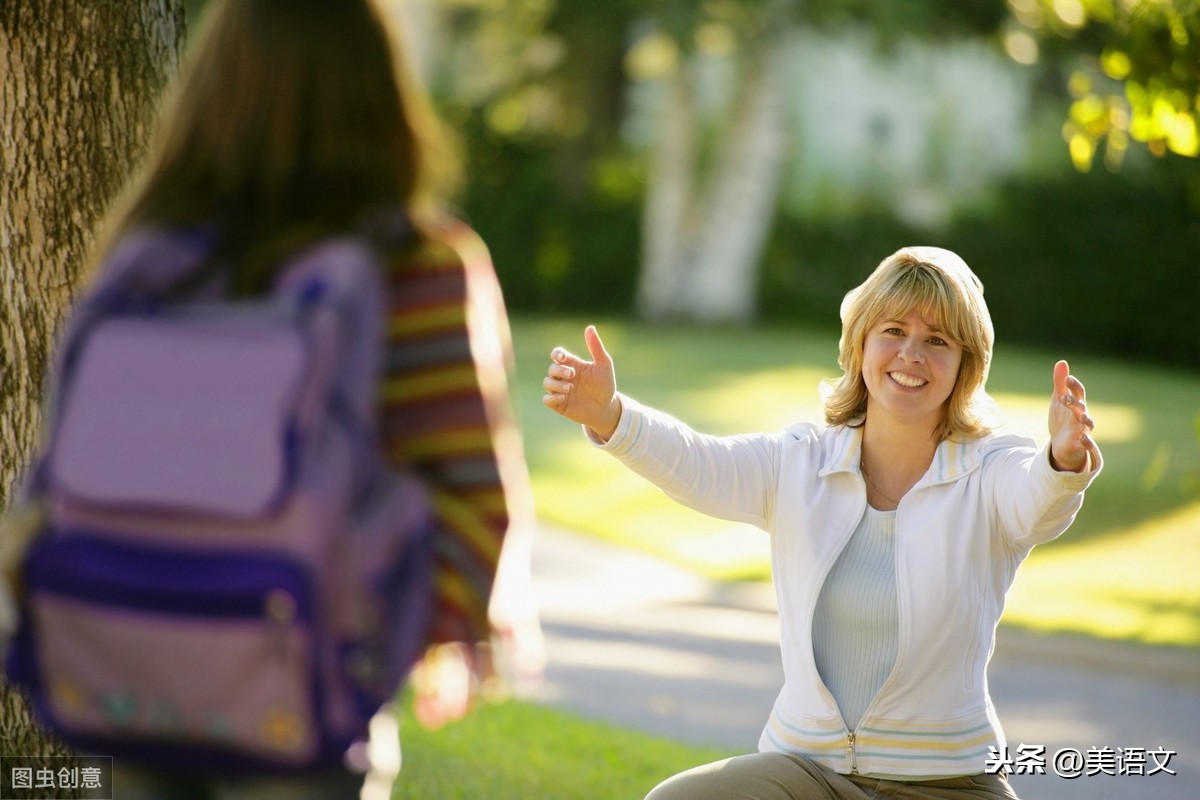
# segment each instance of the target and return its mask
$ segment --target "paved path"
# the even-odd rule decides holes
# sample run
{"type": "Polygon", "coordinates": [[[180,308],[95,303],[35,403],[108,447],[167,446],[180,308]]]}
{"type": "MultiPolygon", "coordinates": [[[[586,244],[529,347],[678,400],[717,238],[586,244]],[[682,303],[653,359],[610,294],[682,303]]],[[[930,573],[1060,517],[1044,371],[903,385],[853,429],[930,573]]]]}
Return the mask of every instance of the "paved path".
{"type": "MultiPolygon", "coordinates": [[[[752,751],[781,682],[774,599],[769,587],[716,585],[660,562],[552,528],[540,534],[535,550],[534,572],[550,659],[546,680],[533,697],[541,702],[675,739],[740,751],[752,751]]],[[[1200,664],[1190,652],[1154,653],[1131,646],[1099,645],[1088,640],[1003,632],[990,671],[992,693],[1013,751],[1021,743],[1046,746],[1046,775],[1014,775],[1013,784],[1024,800],[1200,800],[1200,664]],[[1169,750],[1166,766],[1178,775],[1059,777],[1051,761],[1061,749],[1106,748],[1123,752],[1169,750]]],[[[1156,769],[1155,756],[1147,752],[1145,772],[1156,769]]]]}

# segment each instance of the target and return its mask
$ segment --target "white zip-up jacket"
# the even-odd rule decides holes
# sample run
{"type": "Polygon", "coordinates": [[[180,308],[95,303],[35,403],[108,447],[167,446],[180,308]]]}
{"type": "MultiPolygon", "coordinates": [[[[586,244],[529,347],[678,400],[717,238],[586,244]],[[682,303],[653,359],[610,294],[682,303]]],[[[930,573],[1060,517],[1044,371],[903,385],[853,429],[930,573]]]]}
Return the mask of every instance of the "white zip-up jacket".
{"type": "Polygon", "coordinates": [[[797,752],[842,773],[924,777],[983,773],[990,747],[1003,748],[1006,742],[987,690],[985,675],[1005,597],[1016,570],[1034,545],[1055,538],[1071,524],[1082,503],[1083,491],[1101,470],[1100,453],[1093,451],[1090,473],[1060,473],[1051,468],[1048,449],[1024,437],[991,435],[969,441],[942,441],[926,474],[904,495],[896,511],[895,560],[898,602],[898,650],[894,668],[853,732],[846,728],[833,697],[818,675],[812,644],[813,613],[825,579],[865,511],[866,489],[859,469],[862,428],[794,424],[780,433],[716,437],[697,433],[679,421],[622,395],[623,411],[616,431],[607,443],[594,442],[683,504],[715,517],[753,524],[771,533],[772,563],[779,613],[784,684],[760,739],[759,750],[797,752]]]}

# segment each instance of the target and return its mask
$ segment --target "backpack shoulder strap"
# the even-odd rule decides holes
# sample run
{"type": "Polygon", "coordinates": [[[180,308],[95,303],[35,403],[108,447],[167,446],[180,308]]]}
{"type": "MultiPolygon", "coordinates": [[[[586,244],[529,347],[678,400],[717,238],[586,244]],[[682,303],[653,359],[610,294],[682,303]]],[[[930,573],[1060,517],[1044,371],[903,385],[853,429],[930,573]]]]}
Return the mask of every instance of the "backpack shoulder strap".
{"type": "Polygon", "coordinates": [[[357,419],[367,424],[373,435],[378,399],[378,387],[384,361],[385,321],[387,301],[381,262],[375,250],[363,239],[356,237],[341,237],[322,241],[296,256],[280,275],[275,288],[276,295],[304,303],[318,303],[333,310],[336,318],[338,358],[338,373],[335,379],[342,401],[346,402],[357,419]]]}
{"type": "Polygon", "coordinates": [[[95,280],[80,300],[80,309],[85,312],[91,305],[111,303],[115,293],[151,297],[172,293],[172,287],[196,274],[208,262],[216,244],[215,230],[203,227],[184,228],[146,228],[134,230],[121,239],[100,266],[95,280]]]}

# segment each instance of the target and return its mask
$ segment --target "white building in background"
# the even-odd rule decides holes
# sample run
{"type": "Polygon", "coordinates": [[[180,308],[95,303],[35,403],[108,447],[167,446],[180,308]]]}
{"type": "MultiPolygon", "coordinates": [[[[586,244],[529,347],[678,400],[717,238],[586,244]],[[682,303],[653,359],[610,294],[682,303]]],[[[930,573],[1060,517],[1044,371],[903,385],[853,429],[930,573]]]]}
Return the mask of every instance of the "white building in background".
{"type": "Polygon", "coordinates": [[[984,42],[957,39],[939,43],[903,42],[890,52],[881,52],[869,35],[819,36],[810,32],[797,32],[788,65],[791,109],[789,176],[782,201],[800,213],[825,213],[874,201],[890,205],[905,222],[923,227],[945,222],[955,206],[979,200],[996,179],[1005,177],[1024,165],[1031,104],[1030,73],[984,42]]]}
{"type": "MultiPolygon", "coordinates": [[[[783,63],[786,116],[782,159],[786,173],[781,201],[799,214],[826,214],[880,203],[894,208],[903,220],[914,225],[936,225],[944,221],[955,206],[981,199],[991,184],[1023,168],[1029,160],[1027,140],[1031,124],[1032,72],[1007,58],[999,49],[981,40],[903,41],[883,52],[871,32],[821,33],[796,29],[788,34],[783,63]]],[[[737,81],[733,74],[735,53],[695,57],[689,67],[695,84],[697,124],[709,125],[733,107],[737,81]]],[[[665,86],[663,81],[631,82],[630,117],[624,129],[632,143],[646,147],[655,139],[662,121],[665,86]]]]}
{"type": "MultiPolygon", "coordinates": [[[[985,43],[976,41],[899,42],[884,52],[868,32],[831,35],[796,29],[766,36],[755,51],[696,52],[645,80],[632,82],[626,136],[648,155],[648,182],[643,222],[643,259],[638,288],[638,310],[648,318],[690,317],[705,322],[746,321],[754,317],[760,254],[777,207],[796,217],[830,216],[875,207],[888,208],[910,226],[932,228],[949,221],[954,211],[986,199],[991,185],[1024,166],[1032,96],[1029,75],[985,43]]],[[[634,46],[650,54],[664,37],[651,34],[634,46]]]]}
{"type": "MultiPolygon", "coordinates": [[[[871,31],[818,32],[796,28],[775,30],[752,49],[739,51],[733,36],[706,37],[707,45],[683,52],[648,19],[629,32],[631,45],[625,65],[629,79],[624,136],[646,159],[647,184],[643,207],[641,260],[636,307],[647,318],[687,317],[706,322],[745,322],[756,316],[757,276],[764,245],[779,207],[795,218],[829,216],[875,207],[889,209],[911,227],[937,228],[959,210],[988,199],[990,188],[1031,162],[1032,74],[986,42],[960,39],[919,42],[900,40],[884,51],[871,31]]],[[[571,57],[560,43],[508,41],[479,57],[444,49],[439,0],[385,0],[407,19],[410,53],[419,73],[428,79],[439,54],[458,62],[456,91],[470,98],[485,98],[531,63],[571,57]]],[[[526,94],[514,119],[491,109],[489,118],[522,126],[531,112],[526,94]]]]}

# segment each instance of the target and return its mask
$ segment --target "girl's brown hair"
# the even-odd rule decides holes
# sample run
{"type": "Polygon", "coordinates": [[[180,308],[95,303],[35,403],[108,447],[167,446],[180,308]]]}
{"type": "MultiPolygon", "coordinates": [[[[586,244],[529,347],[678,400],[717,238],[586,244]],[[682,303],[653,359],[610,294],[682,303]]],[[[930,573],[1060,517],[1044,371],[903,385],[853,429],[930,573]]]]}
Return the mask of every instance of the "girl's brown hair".
{"type": "Polygon", "coordinates": [[[862,374],[864,341],[869,330],[883,319],[901,319],[914,309],[933,318],[946,334],[962,346],[963,355],[955,385],[946,403],[943,420],[935,436],[939,439],[980,437],[991,429],[987,419],[993,407],[984,389],[992,357],[994,329],[983,295],[983,285],[961,258],[951,251],[930,247],[905,247],[883,260],[866,281],[846,295],[841,306],[842,333],[839,343],[839,365],[844,372],[841,378],[828,384],[824,399],[826,422],[831,425],[856,424],[867,411],[867,390],[862,374]]]}
{"type": "Polygon", "coordinates": [[[280,252],[318,235],[354,227],[365,215],[389,209],[413,209],[448,188],[453,171],[445,139],[422,93],[412,84],[397,39],[371,0],[214,0],[165,109],[151,156],[104,231],[109,244],[140,225],[215,224],[223,250],[263,256],[240,259],[244,264],[274,264],[280,252]]]}

